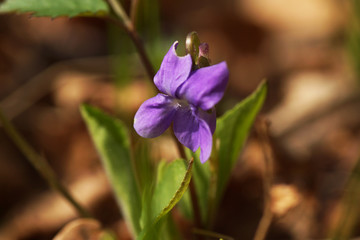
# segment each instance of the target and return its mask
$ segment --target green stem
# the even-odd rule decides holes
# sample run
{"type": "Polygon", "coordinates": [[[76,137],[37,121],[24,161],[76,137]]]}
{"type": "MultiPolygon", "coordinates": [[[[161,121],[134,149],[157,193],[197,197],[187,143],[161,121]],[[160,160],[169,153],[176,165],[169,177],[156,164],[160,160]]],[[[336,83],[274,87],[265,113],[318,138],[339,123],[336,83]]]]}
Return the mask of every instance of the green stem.
{"type": "Polygon", "coordinates": [[[91,215],[73,198],[69,192],[65,187],[65,186],[60,183],[53,170],[48,163],[45,158],[38,154],[36,152],[26,141],[15,128],[11,122],[5,117],[5,116],[0,109],[0,122],[3,126],[5,131],[18,148],[25,156],[32,165],[38,172],[48,183],[50,187],[57,191],[78,211],[81,216],[86,217],[91,217],[91,215]]]}
{"type": "Polygon", "coordinates": [[[151,80],[155,77],[155,72],[151,62],[147,54],[143,43],[134,27],[133,23],[117,0],[107,0],[108,3],[113,11],[122,21],[122,22],[115,18],[109,17],[111,18],[106,18],[114,24],[125,30],[133,42],[137,50],[141,60],[150,79],[151,80]]]}
{"type": "MultiPolygon", "coordinates": [[[[122,28],[124,28],[132,40],[137,50],[146,70],[149,77],[153,79],[155,75],[155,72],[150,60],[146,52],[144,45],[134,27],[133,23],[124,10],[120,3],[116,0],[107,0],[107,1],[111,8],[118,17],[123,21],[122,23],[113,18],[109,18],[110,21],[122,28]]],[[[192,178],[189,185],[194,215],[195,224],[197,227],[201,227],[201,220],[200,209],[198,204],[198,200],[195,187],[192,178]]],[[[177,145],[180,155],[184,160],[187,159],[183,146],[178,141],[174,135],[173,136],[175,141],[177,145]]]]}
{"type": "MultiPolygon", "coordinates": [[[[190,194],[192,206],[194,217],[194,221],[195,225],[197,228],[201,228],[202,226],[201,216],[200,211],[199,203],[196,190],[195,185],[193,181],[193,178],[191,178],[189,185],[190,194]]],[[[186,154],[182,145],[177,139],[175,136],[173,129],[173,127],[170,128],[172,128],[171,130],[173,138],[176,143],[179,153],[182,159],[186,160],[187,159],[186,154]]],[[[200,235],[200,239],[202,239],[201,237],[200,235]]]]}
{"type": "Polygon", "coordinates": [[[209,160],[210,166],[210,177],[209,192],[208,197],[209,195],[208,208],[208,217],[207,226],[210,230],[214,222],[215,216],[215,210],[218,204],[217,193],[218,170],[218,155],[216,143],[216,138],[217,140],[216,134],[214,134],[213,139],[213,144],[212,148],[213,150],[211,157],[209,160]]]}
{"type": "Polygon", "coordinates": [[[118,17],[122,20],[125,27],[129,29],[134,29],[132,21],[130,19],[121,5],[118,1],[119,0],[107,0],[107,1],[111,8],[118,17]]]}
{"type": "Polygon", "coordinates": [[[139,4],[139,0],[133,0],[131,1],[130,16],[131,20],[134,25],[136,25],[136,21],[137,15],[139,4]]]}

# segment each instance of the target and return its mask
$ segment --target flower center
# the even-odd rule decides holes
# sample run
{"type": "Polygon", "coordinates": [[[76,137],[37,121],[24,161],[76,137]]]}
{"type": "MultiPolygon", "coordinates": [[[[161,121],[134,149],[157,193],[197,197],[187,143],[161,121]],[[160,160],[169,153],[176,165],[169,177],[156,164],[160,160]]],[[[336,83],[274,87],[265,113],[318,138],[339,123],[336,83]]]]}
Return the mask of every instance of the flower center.
{"type": "Polygon", "coordinates": [[[189,104],[186,100],[182,99],[176,99],[176,97],[173,101],[174,106],[177,108],[185,108],[189,107],[189,104]]]}

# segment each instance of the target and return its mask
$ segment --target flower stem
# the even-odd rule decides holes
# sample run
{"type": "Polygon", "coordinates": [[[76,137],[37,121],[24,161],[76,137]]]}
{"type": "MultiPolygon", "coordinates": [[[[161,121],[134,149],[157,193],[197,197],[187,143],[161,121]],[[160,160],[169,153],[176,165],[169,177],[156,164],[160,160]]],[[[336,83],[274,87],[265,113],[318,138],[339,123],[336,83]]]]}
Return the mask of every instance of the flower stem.
{"type": "Polygon", "coordinates": [[[218,204],[217,193],[218,171],[218,154],[217,150],[216,141],[217,138],[215,132],[213,138],[213,140],[214,138],[212,150],[213,148],[212,154],[209,160],[210,166],[210,177],[209,192],[208,197],[209,195],[208,208],[208,219],[206,225],[208,229],[211,229],[214,223],[215,213],[216,207],[218,204]]]}
{"type": "Polygon", "coordinates": [[[5,132],[11,139],[18,148],[25,156],[32,165],[43,178],[47,181],[51,188],[60,193],[78,212],[81,216],[86,217],[91,217],[90,213],[81,206],[72,196],[65,186],[61,184],[51,167],[44,157],[36,153],[36,152],[26,141],[15,128],[11,122],[5,117],[5,116],[0,109],[0,122],[4,128],[5,132]]]}
{"type": "Polygon", "coordinates": [[[132,0],[131,3],[130,14],[130,18],[133,24],[136,25],[137,14],[139,5],[139,0],[132,0]]]}
{"type": "MultiPolygon", "coordinates": [[[[117,0],[107,0],[107,1],[111,8],[114,12],[122,21],[122,22],[117,19],[113,18],[106,18],[110,21],[116,25],[124,29],[130,37],[134,44],[138,52],[142,62],[145,68],[150,79],[152,80],[155,76],[155,72],[153,67],[147,54],[143,43],[140,38],[140,37],[135,29],[133,22],[128,16],[121,5],[117,0]]],[[[194,183],[192,178],[189,185],[194,217],[195,225],[200,228],[202,227],[201,220],[200,209],[198,204],[198,200],[194,183]]],[[[173,136],[175,141],[181,158],[186,159],[186,155],[183,146],[178,141],[174,135],[173,136]]],[[[132,17],[136,14],[132,13],[132,17]]]]}
{"type": "Polygon", "coordinates": [[[155,75],[155,72],[152,64],[147,54],[143,43],[141,39],[136,30],[132,21],[128,16],[121,5],[117,0],[106,0],[113,11],[122,21],[120,21],[116,18],[111,17],[105,18],[110,21],[114,24],[125,30],[133,42],[137,50],[141,60],[150,79],[152,81],[155,75]]]}
{"type": "MultiPolygon", "coordinates": [[[[200,210],[198,203],[199,203],[195,187],[193,180],[193,178],[191,178],[189,186],[191,199],[194,217],[194,222],[196,227],[198,228],[202,228],[202,226],[200,210]]],[[[172,135],[176,144],[180,155],[182,159],[187,159],[186,154],[184,150],[183,146],[178,140],[175,136],[174,133],[173,129],[171,129],[172,135]]]]}
{"type": "Polygon", "coordinates": [[[107,0],[107,1],[111,8],[118,17],[122,20],[125,27],[125,28],[132,29],[133,29],[133,25],[132,22],[121,5],[118,1],[119,0],[107,0]]]}

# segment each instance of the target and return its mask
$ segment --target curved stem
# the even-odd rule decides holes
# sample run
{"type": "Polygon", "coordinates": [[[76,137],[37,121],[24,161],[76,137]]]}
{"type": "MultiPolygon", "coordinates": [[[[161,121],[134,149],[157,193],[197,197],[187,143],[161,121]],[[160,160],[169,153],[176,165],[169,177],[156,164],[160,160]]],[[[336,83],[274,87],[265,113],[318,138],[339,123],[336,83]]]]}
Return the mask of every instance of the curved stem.
{"type": "MultiPolygon", "coordinates": [[[[201,216],[200,211],[199,203],[197,195],[195,186],[193,180],[193,178],[191,178],[189,186],[190,194],[192,205],[194,217],[194,221],[195,225],[197,228],[201,228],[202,226],[201,216]]],[[[184,149],[183,145],[179,142],[174,133],[173,128],[172,126],[171,129],[171,130],[174,141],[176,142],[177,148],[182,159],[186,160],[187,158],[184,149]]],[[[198,236],[200,237],[201,240],[202,238],[202,236],[198,236]]]]}
{"type": "Polygon", "coordinates": [[[11,122],[7,120],[7,119],[0,109],[0,122],[3,126],[5,131],[7,134],[18,148],[25,156],[31,164],[43,178],[47,181],[51,188],[58,192],[78,211],[81,216],[86,217],[91,217],[90,213],[81,206],[72,196],[65,186],[61,184],[52,168],[43,156],[39,155],[26,141],[15,128],[11,122]]]}
{"type": "Polygon", "coordinates": [[[110,21],[114,24],[125,30],[133,42],[139,54],[141,60],[150,79],[151,80],[155,77],[155,72],[151,62],[146,51],[143,43],[140,37],[134,27],[133,23],[117,0],[107,0],[108,3],[113,11],[122,21],[119,21],[118,19],[110,17],[106,17],[106,19],[110,21]]]}
{"type": "MultiPolygon", "coordinates": [[[[117,25],[125,30],[132,40],[138,52],[142,62],[143,63],[148,75],[152,81],[153,77],[154,79],[155,73],[154,69],[146,52],[144,45],[134,27],[133,23],[124,10],[121,5],[117,0],[107,0],[107,1],[114,13],[123,21],[121,22],[116,19],[112,18],[106,18],[113,23],[117,25]]],[[[201,219],[200,210],[199,206],[195,187],[192,178],[189,185],[190,190],[193,209],[194,214],[195,224],[197,227],[201,227],[201,219]]],[[[174,134],[173,136],[175,141],[181,158],[186,159],[186,155],[182,145],[177,139],[174,134]]]]}
{"type": "Polygon", "coordinates": [[[208,198],[209,196],[208,205],[208,217],[206,225],[209,230],[214,225],[214,220],[216,212],[216,208],[218,204],[217,199],[217,191],[218,173],[219,169],[218,164],[218,154],[217,150],[216,141],[217,137],[215,132],[213,136],[214,142],[213,140],[212,154],[209,160],[210,166],[210,178],[209,191],[208,198]]]}
{"type": "Polygon", "coordinates": [[[136,21],[137,15],[139,4],[139,0],[132,0],[131,2],[130,17],[133,24],[136,25],[136,21]]]}
{"type": "Polygon", "coordinates": [[[134,29],[132,21],[130,19],[121,5],[118,1],[119,0],[107,0],[107,1],[111,8],[118,17],[122,20],[125,27],[129,29],[134,29]]]}
{"type": "Polygon", "coordinates": [[[126,29],[136,48],[138,52],[142,62],[143,63],[151,82],[155,75],[155,72],[152,64],[147,54],[143,43],[138,34],[135,30],[127,29],[126,29]]]}

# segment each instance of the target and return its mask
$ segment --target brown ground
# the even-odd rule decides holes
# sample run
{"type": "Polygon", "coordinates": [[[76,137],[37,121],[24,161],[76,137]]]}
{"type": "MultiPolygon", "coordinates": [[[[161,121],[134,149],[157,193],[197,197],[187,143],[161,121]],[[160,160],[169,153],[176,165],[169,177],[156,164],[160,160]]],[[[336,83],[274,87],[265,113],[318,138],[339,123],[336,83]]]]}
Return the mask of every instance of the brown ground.
{"type": "MultiPolygon", "coordinates": [[[[269,83],[269,92],[261,115],[271,121],[270,135],[275,164],[275,184],[271,192],[274,217],[267,239],[316,239],[325,238],[337,220],[339,200],[343,194],[346,181],[360,153],[360,106],[359,81],[353,70],[345,47],[349,8],[343,1],[327,0],[278,0],[162,1],[160,15],[163,38],[170,42],[178,40],[183,44],[187,33],[196,29],[202,41],[208,42],[210,46],[210,56],[213,64],[226,59],[230,70],[230,83],[224,100],[220,103],[217,111],[221,114],[253,91],[261,80],[266,77],[269,83]]],[[[113,59],[107,38],[109,34],[107,23],[101,20],[86,18],[66,19],[32,18],[28,15],[0,15],[0,106],[30,143],[49,160],[56,172],[76,196],[105,225],[115,230],[121,239],[128,239],[127,232],[96,154],[78,110],[79,103],[87,102],[118,114],[130,127],[132,117],[142,101],[153,94],[140,65],[134,56],[132,68],[142,70],[132,72],[132,84],[117,90],[112,82],[111,65],[113,59]]],[[[49,239],[67,223],[76,217],[74,210],[58,195],[52,192],[0,128],[0,239],[49,239]]],[[[218,213],[214,230],[242,240],[252,239],[262,214],[263,199],[262,178],[264,169],[262,149],[257,136],[252,132],[237,165],[218,213]]],[[[167,145],[170,140],[165,137],[154,140],[157,154],[170,158],[177,154],[167,145]]]]}

